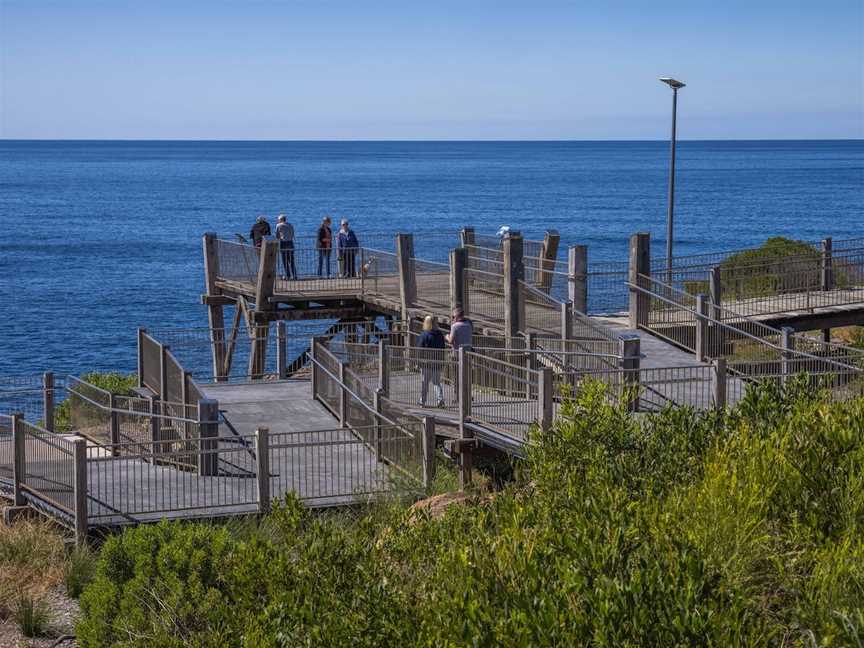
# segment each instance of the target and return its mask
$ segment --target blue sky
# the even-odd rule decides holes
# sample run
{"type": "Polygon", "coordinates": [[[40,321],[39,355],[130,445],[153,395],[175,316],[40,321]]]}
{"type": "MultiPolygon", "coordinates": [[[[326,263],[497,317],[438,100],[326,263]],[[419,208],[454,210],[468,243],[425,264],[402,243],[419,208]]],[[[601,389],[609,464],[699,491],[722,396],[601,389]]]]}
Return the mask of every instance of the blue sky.
{"type": "Polygon", "coordinates": [[[668,137],[671,92],[656,77],[674,75],[688,83],[679,100],[679,134],[682,139],[773,138],[864,138],[864,21],[861,0],[680,2],[595,0],[590,2],[492,1],[377,2],[373,0],[261,1],[180,0],[94,1],[0,0],[0,138],[208,139],[660,139],[668,137]]]}

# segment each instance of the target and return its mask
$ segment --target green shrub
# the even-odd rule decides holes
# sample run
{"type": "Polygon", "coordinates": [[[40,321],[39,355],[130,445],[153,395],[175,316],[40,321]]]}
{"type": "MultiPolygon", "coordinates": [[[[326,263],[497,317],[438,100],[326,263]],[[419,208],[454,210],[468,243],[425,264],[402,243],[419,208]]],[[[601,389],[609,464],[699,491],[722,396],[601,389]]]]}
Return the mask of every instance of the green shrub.
{"type": "Polygon", "coordinates": [[[602,384],[586,385],[574,401],[565,403],[552,430],[540,435],[511,483],[492,494],[475,493],[472,501],[449,507],[442,515],[412,510],[396,499],[365,510],[313,513],[290,497],[259,524],[220,526],[173,523],[130,530],[105,544],[94,581],[82,595],[81,646],[126,645],[363,646],[716,646],[737,645],[836,646],[861,644],[864,612],[864,401],[830,404],[803,378],[750,391],[735,410],[701,413],[683,407],[637,419],[609,400],[602,384]]]}
{"type": "MultiPolygon", "coordinates": [[[[117,395],[126,396],[132,396],[138,384],[137,375],[129,375],[116,372],[90,372],[81,376],[81,380],[117,395]]],[[[71,408],[73,395],[56,406],[54,411],[55,423],[55,430],[59,432],[67,432],[73,429],[72,415],[71,408]]],[[[102,416],[97,410],[96,416],[102,416]]]]}

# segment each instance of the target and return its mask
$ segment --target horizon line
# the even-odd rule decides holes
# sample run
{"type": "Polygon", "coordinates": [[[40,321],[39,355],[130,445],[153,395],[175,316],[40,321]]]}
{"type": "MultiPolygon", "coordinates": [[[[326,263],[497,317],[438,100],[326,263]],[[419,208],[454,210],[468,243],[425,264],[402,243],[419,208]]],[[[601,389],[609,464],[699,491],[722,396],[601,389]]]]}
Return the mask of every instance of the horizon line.
{"type": "MultiPolygon", "coordinates": [[[[222,139],[200,138],[52,138],[48,137],[30,138],[18,138],[0,137],[0,142],[155,142],[200,143],[579,143],[636,142],[656,142],[669,143],[669,138],[628,139],[624,138],[589,139],[548,138],[538,139],[448,139],[444,138],[428,139],[395,138],[375,139],[222,139]]],[[[864,141],[864,137],[800,138],[779,138],[775,137],[763,138],[745,137],[747,138],[676,138],[677,143],[692,142],[838,142],[864,141]]]]}

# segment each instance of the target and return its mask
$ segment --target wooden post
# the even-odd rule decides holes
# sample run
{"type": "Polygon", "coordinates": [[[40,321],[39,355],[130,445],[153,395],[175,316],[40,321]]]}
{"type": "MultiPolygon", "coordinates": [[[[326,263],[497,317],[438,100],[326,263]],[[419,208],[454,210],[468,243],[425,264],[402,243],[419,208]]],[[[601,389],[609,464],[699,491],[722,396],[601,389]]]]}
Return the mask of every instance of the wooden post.
{"type": "Polygon", "coordinates": [[[313,401],[317,399],[318,391],[318,368],[316,360],[317,359],[316,352],[316,347],[318,343],[318,339],[316,337],[312,337],[310,343],[310,364],[311,374],[310,379],[313,401]]]}
{"type": "Polygon", "coordinates": [[[73,443],[73,487],[74,509],[74,520],[76,544],[82,544],[86,541],[88,530],[88,507],[87,484],[87,440],[78,438],[73,443]]]}
{"type": "Polygon", "coordinates": [[[417,283],[415,263],[413,257],[413,235],[400,233],[396,235],[397,261],[399,270],[401,307],[403,320],[408,320],[410,316],[410,310],[414,305],[417,299],[417,283]]]}
{"type": "Polygon", "coordinates": [[[378,387],[383,395],[388,395],[390,391],[390,375],[389,358],[388,345],[385,340],[379,340],[378,347],[378,387]]]}
{"type": "Polygon", "coordinates": [[[508,348],[514,348],[514,340],[518,337],[523,323],[522,318],[523,311],[522,304],[523,299],[520,288],[519,282],[524,280],[523,245],[523,238],[519,232],[510,232],[503,242],[504,276],[504,319],[506,344],[508,348]]]}
{"type": "Polygon", "coordinates": [[[259,428],[255,430],[255,446],[258,510],[260,514],[267,514],[270,510],[270,467],[269,444],[269,432],[268,428],[259,428]]]}
{"type": "Polygon", "coordinates": [[[340,383],[339,392],[339,425],[343,428],[347,427],[348,421],[348,412],[349,396],[345,385],[346,363],[341,360],[338,365],[338,379],[340,383]]]}
{"type": "Polygon", "coordinates": [[[270,300],[274,293],[277,270],[277,260],[278,242],[274,240],[269,240],[265,239],[262,243],[260,255],[259,266],[255,294],[255,311],[269,311],[274,310],[274,305],[270,300]]]}
{"type": "Polygon", "coordinates": [[[695,345],[695,353],[697,360],[701,362],[710,355],[708,340],[708,319],[710,302],[707,295],[700,293],[696,297],[695,345]]]}
{"type": "Polygon", "coordinates": [[[722,292],[721,266],[715,266],[710,270],[709,283],[709,289],[712,307],[712,318],[719,321],[721,318],[722,292]]]}
{"type": "Polygon", "coordinates": [[[451,311],[457,308],[462,308],[465,315],[468,316],[469,311],[467,281],[467,275],[466,271],[468,259],[468,251],[464,248],[458,248],[450,251],[449,255],[450,275],[450,303],[451,311]]]}
{"type": "Polygon", "coordinates": [[[383,449],[384,442],[383,427],[381,422],[381,418],[383,413],[383,401],[382,403],[383,394],[379,388],[373,394],[373,408],[376,415],[374,418],[374,437],[373,441],[376,458],[379,462],[383,460],[383,449]]]}
{"type": "Polygon", "coordinates": [[[280,320],[276,323],[277,335],[277,373],[280,380],[288,379],[287,352],[288,354],[287,345],[288,341],[287,334],[287,326],[284,320],[280,320]]]}
{"type": "MultiPolygon", "coordinates": [[[[225,352],[224,319],[224,310],[222,305],[208,304],[208,324],[212,337],[212,353],[213,375],[216,380],[220,380],[224,363],[225,352]]],[[[217,279],[219,275],[218,242],[215,233],[206,233],[203,238],[205,277],[205,287],[207,296],[217,296],[222,294],[221,289],[217,287],[217,279]]]]}
{"type": "Polygon", "coordinates": [[[161,452],[161,445],[156,442],[162,441],[161,436],[161,422],[159,417],[157,416],[160,412],[158,396],[151,396],[148,398],[150,406],[150,431],[152,446],[152,450],[154,454],[161,452]]]}
{"type": "Polygon", "coordinates": [[[43,418],[44,428],[50,432],[54,432],[55,427],[54,423],[55,389],[54,373],[49,371],[43,373],[43,418]]]}
{"type": "Polygon", "coordinates": [[[587,313],[588,307],[588,283],[587,279],[588,261],[587,255],[588,251],[587,246],[581,245],[571,246],[568,250],[568,298],[572,302],[574,310],[583,313],[587,313]]]}
{"type": "Polygon", "coordinates": [[[12,414],[13,456],[13,488],[14,506],[19,507],[26,505],[22,487],[25,483],[26,467],[26,439],[24,427],[22,426],[23,414],[18,412],[12,414]]]}
{"type": "MultiPolygon", "coordinates": [[[[117,410],[117,405],[116,401],[117,397],[114,393],[109,393],[110,419],[110,426],[109,431],[112,456],[119,456],[120,432],[120,427],[119,414],[117,410]]],[[[184,412],[184,418],[186,415],[184,412]]]]}
{"type": "Polygon", "coordinates": [[[833,244],[831,236],[822,240],[821,261],[821,290],[826,291],[834,289],[833,262],[833,244]]]}
{"type": "MultiPolygon", "coordinates": [[[[466,426],[471,414],[471,358],[463,346],[458,349],[459,393],[459,420],[460,440],[473,439],[473,432],[466,426]]],[[[460,446],[459,459],[459,476],[460,488],[464,489],[472,482],[473,457],[469,444],[464,443],[460,446]]]]}
{"type": "Polygon", "coordinates": [[[561,330],[562,350],[566,352],[571,349],[568,342],[573,339],[573,311],[572,304],[570,301],[561,304],[561,330]]]}
{"type": "Polygon", "coordinates": [[[217,453],[218,447],[218,401],[211,399],[200,399],[198,403],[199,436],[198,471],[199,476],[217,476],[219,457],[217,453]]]}
{"type": "Polygon", "coordinates": [[[548,432],[552,427],[554,412],[554,401],[553,397],[554,393],[553,374],[552,369],[548,367],[544,367],[540,372],[538,394],[539,413],[540,417],[538,423],[542,432],[548,432]]]}
{"type": "Polygon", "coordinates": [[[540,289],[548,293],[551,291],[556,259],[560,240],[560,234],[555,230],[549,230],[545,232],[542,248],[540,274],[539,279],[540,289]]]}
{"type": "Polygon", "coordinates": [[[475,242],[475,229],[472,227],[464,227],[460,232],[460,243],[462,248],[469,246],[473,246],[475,242]]]}
{"type": "Polygon", "coordinates": [[[627,390],[626,401],[627,410],[633,412],[639,411],[639,391],[640,379],[639,375],[640,363],[640,351],[641,341],[638,335],[634,333],[624,333],[619,336],[619,346],[620,366],[623,371],[623,387],[627,390]]]}
{"type": "Polygon", "coordinates": [[[159,396],[161,400],[166,401],[170,400],[167,393],[168,383],[167,372],[168,362],[167,355],[170,348],[166,345],[159,343],[160,355],[160,378],[159,389],[160,391],[159,396]]]}
{"type": "Polygon", "coordinates": [[[436,472],[436,463],[435,450],[436,446],[435,425],[435,418],[427,416],[423,418],[423,484],[424,488],[428,489],[434,479],[436,472]]]}
{"type": "Polygon", "coordinates": [[[727,366],[725,358],[720,357],[715,359],[712,366],[713,370],[712,375],[712,394],[713,406],[718,409],[725,408],[727,401],[727,366]]]}
{"type": "Polygon", "coordinates": [[[795,374],[793,362],[795,347],[794,329],[790,327],[781,327],[781,376],[784,383],[795,374]]]}
{"type": "MultiPolygon", "coordinates": [[[[650,233],[637,233],[630,236],[629,257],[629,282],[632,286],[636,286],[645,289],[649,287],[643,277],[650,277],[651,272],[650,261],[650,233]]],[[[629,309],[630,327],[634,329],[647,325],[650,302],[649,296],[631,286],[629,296],[629,309]]]]}
{"type": "Polygon", "coordinates": [[[137,331],[137,386],[141,389],[144,385],[143,379],[144,373],[143,343],[143,339],[146,329],[140,326],[137,331]]]}
{"type": "Polygon", "coordinates": [[[258,325],[252,327],[252,336],[250,353],[248,365],[248,372],[250,379],[254,380],[263,378],[266,368],[266,359],[269,336],[269,323],[258,325]]]}

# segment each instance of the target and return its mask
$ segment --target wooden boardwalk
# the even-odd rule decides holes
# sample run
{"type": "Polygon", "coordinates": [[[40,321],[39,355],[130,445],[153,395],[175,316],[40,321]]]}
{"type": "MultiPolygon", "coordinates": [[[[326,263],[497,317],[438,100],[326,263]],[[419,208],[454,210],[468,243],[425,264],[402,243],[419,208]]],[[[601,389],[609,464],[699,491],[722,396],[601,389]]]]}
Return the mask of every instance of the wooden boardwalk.
{"type": "Polygon", "coordinates": [[[339,429],[332,415],[311,397],[310,383],[297,381],[233,385],[208,385],[205,389],[207,397],[218,399],[226,421],[219,426],[217,474],[206,476],[167,465],[156,465],[146,457],[113,458],[88,462],[91,524],[109,526],[168,518],[212,517],[258,512],[255,448],[252,436],[257,428],[269,428],[270,496],[274,499],[292,491],[309,506],[333,506],[368,500],[371,495],[391,490],[389,468],[376,460],[374,453],[348,429],[339,429]]]}

